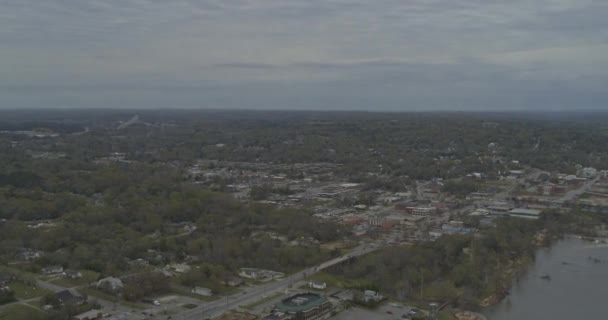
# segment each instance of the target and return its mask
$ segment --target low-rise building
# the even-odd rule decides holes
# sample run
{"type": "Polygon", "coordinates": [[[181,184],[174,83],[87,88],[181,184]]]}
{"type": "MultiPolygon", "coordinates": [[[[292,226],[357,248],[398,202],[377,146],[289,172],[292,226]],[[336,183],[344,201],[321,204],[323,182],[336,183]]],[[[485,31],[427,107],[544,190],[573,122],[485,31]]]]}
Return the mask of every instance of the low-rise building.
{"type": "Polygon", "coordinates": [[[52,265],[54,266],[49,266],[41,269],[42,273],[42,274],[47,275],[54,274],[63,273],[64,270],[62,266],[58,265],[52,265]]]}
{"type": "Polygon", "coordinates": [[[185,273],[189,272],[191,269],[191,267],[189,265],[181,263],[175,263],[168,265],[166,268],[173,272],[182,274],[185,273]]]}
{"type": "Polygon", "coordinates": [[[98,310],[91,310],[80,314],[73,317],[73,320],[95,320],[102,319],[103,315],[101,314],[103,313],[98,310]]]}
{"type": "Polygon", "coordinates": [[[371,290],[365,290],[363,293],[363,300],[366,302],[378,302],[384,299],[384,298],[379,292],[371,290]]]}
{"type": "Polygon", "coordinates": [[[438,208],[432,207],[416,207],[412,209],[412,215],[419,216],[425,216],[436,213],[437,209],[438,208]]]}
{"type": "Polygon", "coordinates": [[[243,284],[244,283],[243,279],[236,277],[230,277],[223,282],[228,286],[233,287],[237,287],[243,284]]]}
{"type": "Polygon", "coordinates": [[[492,205],[494,206],[490,206],[486,209],[488,209],[492,215],[504,215],[508,214],[512,207],[506,206],[492,205]]]}
{"type": "Polygon", "coordinates": [[[578,173],[579,176],[583,178],[590,179],[596,177],[598,174],[598,170],[592,167],[584,167],[586,168],[582,168],[578,173]]]}
{"type": "Polygon", "coordinates": [[[29,249],[23,249],[19,252],[18,257],[23,260],[28,261],[34,260],[39,258],[42,257],[42,252],[29,249]]]}
{"type": "Polygon", "coordinates": [[[315,293],[300,293],[287,298],[283,300],[275,306],[274,313],[272,313],[280,317],[270,318],[265,318],[271,320],[278,319],[301,320],[324,319],[328,318],[332,309],[332,305],[326,297],[315,293]]]}
{"type": "Polygon", "coordinates": [[[509,216],[514,217],[521,218],[534,219],[538,219],[540,215],[541,211],[542,210],[532,209],[521,208],[517,208],[510,211],[509,212],[509,216]]]}
{"type": "Polygon", "coordinates": [[[76,291],[71,289],[67,289],[56,293],[55,296],[60,303],[60,304],[64,305],[68,304],[75,305],[79,305],[85,302],[85,298],[76,291]]]}
{"type": "Polygon", "coordinates": [[[204,296],[211,296],[213,295],[213,291],[211,289],[197,286],[192,289],[191,292],[192,293],[204,296]]]}
{"type": "Polygon", "coordinates": [[[324,290],[327,288],[327,284],[325,282],[315,281],[309,281],[308,286],[311,288],[319,290],[324,290]]]}
{"type": "Polygon", "coordinates": [[[254,279],[260,281],[268,281],[284,277],[285,273],[268,270],[253,268],[241,268],[238,275],[243,278],[254,279]]]}
{"type": "Polygon", "coordinates": [[[96,288],[108,291],[118,291],[123,289],[124,285],[121,279],[113,277],[105,277],[107,278],[100,279],[97,283],[96,288]]]}
{"type": "Polygon", "coordinates": [[[74,279],[82,278],[82,273],[79,271],[78,270],[66,269],[63,273],[63,274],[65,278],[74,279]]]}

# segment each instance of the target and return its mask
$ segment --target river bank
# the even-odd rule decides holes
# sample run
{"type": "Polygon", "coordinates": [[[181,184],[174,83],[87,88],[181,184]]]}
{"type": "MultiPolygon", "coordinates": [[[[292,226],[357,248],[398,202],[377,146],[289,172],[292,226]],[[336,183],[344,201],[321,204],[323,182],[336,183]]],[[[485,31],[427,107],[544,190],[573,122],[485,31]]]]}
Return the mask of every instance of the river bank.
{"type": "Polygon", "coordinates": [[[596,315],[588,318],[602,318],[604,313],[602,306],[604,298],[608,292],[608,245],[601,243],[590,242],[574,236],[568,236],[555,242],[552,246],[539,249],[534,262],[523,275],[514,280],[510,295],[495,305],[485,308],[482,312],[491,320],[524,319],[544,319],[561,320],[579,318],[581,310],[585,310],[585,315],[596,315]]]}
{"type": "MultiPolygon", "coordinates": [[[[524,255],[514,260],[510,260],[503,273],[500,281],[503,285],[501,287],[496,289],[496,292],[488,296],[480,301],[479,306],[483,308],[487,308],[499,303],[509,295],[511,291],[514,282],[518,281],[528,270],[530,266],[534,263],[535,256],[526,256],[524,255]]],[[[547,234],[546,230],[542,230],[535,235],[533,242],[536,251],[550,246],[553,239],[547,234]]]]}

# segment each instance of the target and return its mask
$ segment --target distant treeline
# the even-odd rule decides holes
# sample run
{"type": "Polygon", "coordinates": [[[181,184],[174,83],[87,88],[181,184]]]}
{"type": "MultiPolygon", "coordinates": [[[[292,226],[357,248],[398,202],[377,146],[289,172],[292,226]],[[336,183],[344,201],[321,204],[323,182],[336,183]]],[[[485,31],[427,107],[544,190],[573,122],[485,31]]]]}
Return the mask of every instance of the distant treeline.
{"type": "Polygon", "coordinates": [[[50,122],[27,121],[29,122],[0,122],[0,131],[20,131],[43,130],[49,130],[53,132],[60,133],[73,133],[83,131],[84,129],[83,125],[72,123],[50,122]]]}

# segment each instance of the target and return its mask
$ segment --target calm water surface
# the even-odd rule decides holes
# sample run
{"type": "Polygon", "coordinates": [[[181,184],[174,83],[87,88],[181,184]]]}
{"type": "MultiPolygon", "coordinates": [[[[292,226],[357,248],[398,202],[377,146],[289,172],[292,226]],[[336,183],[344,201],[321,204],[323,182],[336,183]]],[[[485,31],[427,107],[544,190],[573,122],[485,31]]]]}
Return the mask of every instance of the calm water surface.
{"type": "Polygon", "coordinates": [[[536,320],[540,319],[561,320],[584,319],[608,319],[608,245],[583,241],[574,237],[568,237],[549,248],[540,250],[537,254],[535,263],[526,275],[514,284],[511,295],[499,304],[482,312],[491,320],[536,320]],[[549,275],[552,279],[546,280],[540,278],[544,275],[549,275]],[[601,263],[596,263],[588,257],[600,259],[601,263]]]}

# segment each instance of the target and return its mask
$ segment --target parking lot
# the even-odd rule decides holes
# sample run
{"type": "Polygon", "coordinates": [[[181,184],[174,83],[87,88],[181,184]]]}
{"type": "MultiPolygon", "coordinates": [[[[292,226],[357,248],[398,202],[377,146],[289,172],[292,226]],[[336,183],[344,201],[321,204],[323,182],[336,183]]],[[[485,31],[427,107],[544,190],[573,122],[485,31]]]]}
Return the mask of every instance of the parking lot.
{"type": "Polygon", "coordinates": [[[116,314],[106,318],[104,319],[113,320],[139,320],[144,319],[144,316],[131,312],[122,312],[117,314],[116,314]]]}
{"type": "Polygon", "coordinates": [[[169,295],[167,296],[159,297],[155,299],[159,302],[158,306],[151,304],[147,304],[148,308],[138,313],[141,315],[146,316],[154,315],[155,316],[169,316],[174,315],[188,308],[185,306],[196,307],[207,303],[191,297],[178,295],[169,295]]]}
{"type": "Polygon", "coordinates": [[[357,307],[352,308],[339,313],[339,314],[331,319],[342,320],[367,320],[371,319],[378,320],[394,320],[398,319],[401,320],[406,319],[402,316],[408,313],[413,308],[402,306],[394,306],[390,304],[385,304],[374,310],[365,309],[357,307]]]}

